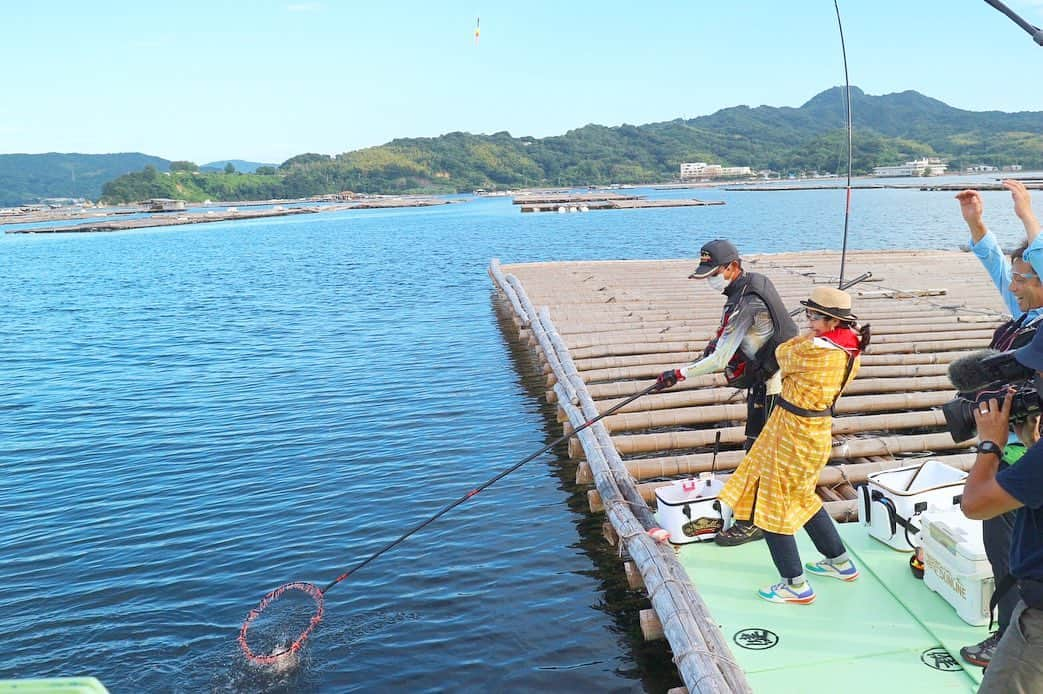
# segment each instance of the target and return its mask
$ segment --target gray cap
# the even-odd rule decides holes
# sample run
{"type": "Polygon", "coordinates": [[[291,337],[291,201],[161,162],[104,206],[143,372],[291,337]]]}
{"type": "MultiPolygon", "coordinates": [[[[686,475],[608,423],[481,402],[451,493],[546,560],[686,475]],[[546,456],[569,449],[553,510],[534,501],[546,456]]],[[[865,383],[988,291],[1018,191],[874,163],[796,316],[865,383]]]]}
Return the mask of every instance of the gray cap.
{"type": "Polygon", "coordinates": [[[719,267],[740,259],[738,251],[730,241],[723,239],[715,239],[703,245],[700,251],[700,263],[693,273],[689,275],[689,279],[700,279],[709,275],[719,267]]]}

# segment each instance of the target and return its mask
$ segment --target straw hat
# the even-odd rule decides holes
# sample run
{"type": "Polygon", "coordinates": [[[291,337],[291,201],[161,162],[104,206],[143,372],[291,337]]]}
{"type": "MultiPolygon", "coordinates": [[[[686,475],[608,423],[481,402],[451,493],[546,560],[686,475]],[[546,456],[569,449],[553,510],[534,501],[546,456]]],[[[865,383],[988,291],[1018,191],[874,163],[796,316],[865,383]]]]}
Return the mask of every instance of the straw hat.
{"type": "Polygon", "coordinates": [[[809,299],[800,301],[800,304],[811,310],[842,321],[853,321],[857,318],[851,311],[852,301],[851,297],[847,292],[831,287],[821,286],[813,289],[809,299]]]}

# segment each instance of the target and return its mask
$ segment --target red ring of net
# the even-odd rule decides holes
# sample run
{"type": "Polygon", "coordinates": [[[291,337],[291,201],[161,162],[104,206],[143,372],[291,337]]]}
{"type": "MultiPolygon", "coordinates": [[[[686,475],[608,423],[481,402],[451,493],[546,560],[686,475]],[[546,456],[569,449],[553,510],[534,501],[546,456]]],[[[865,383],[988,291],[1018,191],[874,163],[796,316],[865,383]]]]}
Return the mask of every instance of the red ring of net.
{"type": "Polygon", "coordinates": [[[280,586],[263,597],[258,606],[248,614],[243,624],[238,638],[238,642],[247,659],[253,663],[269,665],[278,662],[280,658],[290,653],[298,651],[320,622],[324,612],[324,600],[322,590],[313,584],[301,582],[292,582],[280,586]],[[312,598],[315,603],[316,609],[307,626],[295,640],[285,650],[267,655],[257,654],[250,649],[247,639],[248,631],[253,623],[267,607],[277,600],[285,593],[291,590],[296,590],[304,593],[312,598]]]}

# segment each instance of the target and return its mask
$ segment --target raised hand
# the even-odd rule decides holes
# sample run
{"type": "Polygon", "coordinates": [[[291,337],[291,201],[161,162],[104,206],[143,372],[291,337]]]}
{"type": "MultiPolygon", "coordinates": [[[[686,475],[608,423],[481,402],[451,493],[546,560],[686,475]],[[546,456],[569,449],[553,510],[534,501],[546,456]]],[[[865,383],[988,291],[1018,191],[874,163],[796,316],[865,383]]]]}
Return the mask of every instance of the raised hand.
{"type": "Polygon", "coordinates": [[[1030,193],[1024,183],[1015,179],[1002,180],[1002,185],[1011,192],[1014,205],[1015,212],[1025,227],[1028,238],[1030,242],[1039,234],[1040,226],[1032,209],[1030,193]]]}
{"type": "Polygon", "coordinates": [[[963,190],[954,197],[960,202],[961,208],[961,212],[964,218],[969,224],[976,222],[980,223],[983,215],[983,204],[980,194],[975,190],[963,190]]]}

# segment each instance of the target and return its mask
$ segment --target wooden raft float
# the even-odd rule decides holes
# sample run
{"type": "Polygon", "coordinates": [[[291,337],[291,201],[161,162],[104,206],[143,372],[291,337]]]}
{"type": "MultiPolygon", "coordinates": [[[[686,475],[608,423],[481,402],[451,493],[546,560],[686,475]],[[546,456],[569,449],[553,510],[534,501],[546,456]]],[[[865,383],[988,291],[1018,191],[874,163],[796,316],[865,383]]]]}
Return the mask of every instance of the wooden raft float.
{"type": "Polygon", "coordinates": [[[633,209],[725,205],[723,200],[706,201],[695,199],[667,199],[649,200],[640,195],[626,195],[611,193],[589,193],[585,194],[533,194],[517,196],[513,200],[513,205],[518,205],[522,213],[549,212],[569,212],[620,209],[633,209]]]}
{"type": "MultiPolygon", "coordinates": [[[[1006,318],[998,292],[974,255],[948,251],[871,251],[848,253],[845,276],[849,279],[871,271],[874,283],[852,286],[855,313],[873,327],[873,343],[858,375],[838,403],[831,464],[821,472],[818,490],[828,510],[839,522],[856,518],[856,486],[872,472],[909,464],[926,455],[967,470],[973,462],[972,441],[954,442],[946,431],[939,407],[955,395],[945,371],[952,360],[987,346],[995,327],[1006,318]]],[[[607,513],[606,538],[619,546],[632,587],[645,586],[653,609],[640,615],[646,638],[666,637],[683,681],[692,692],[750,692],[750,686],[715,621],[670,547],[655,543],[644,531],[656,524],[649,505],[658,486],[711,469],[714,434],[721,431],[721,451],[716,460],[716,470],[733,470],[743,457],[744,393],[726,387],[722,374],[693,377],[664,392],[644,396],[570,439],[569,454],[577,460],[577,482],[595,485],[588,493],[591,510],[607,513]]],[[[704,283],[686,280],[696,260],[561,262],[502,265],[494,258],[488,270],[498,289],[499,306],[511,316],[521,341],[534,349],[545,378],[548,402],[554,402],[567,432],[643,389],[663,370],[696,360],[717,326],[723,298],[704,283]]],[[[770,276],[787,306],[795,309],[816,284],[837,280],[840,257],[835,251],[748,256],[744,267],[770,276]]]]}

